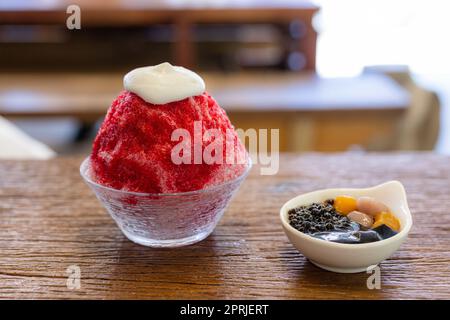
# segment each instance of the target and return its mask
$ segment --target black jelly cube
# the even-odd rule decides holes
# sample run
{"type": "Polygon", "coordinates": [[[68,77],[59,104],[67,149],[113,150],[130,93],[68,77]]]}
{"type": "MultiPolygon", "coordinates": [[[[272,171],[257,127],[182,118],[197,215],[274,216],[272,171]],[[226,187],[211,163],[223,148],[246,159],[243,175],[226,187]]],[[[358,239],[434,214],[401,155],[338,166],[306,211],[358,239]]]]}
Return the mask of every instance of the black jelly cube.
{"type": "Polygon", "coordinates": [[[387,239],[397,234],[398,233],[386,225],[384,224],[372,229],[374,231],[378,233],[381,239],[387,239]]]}

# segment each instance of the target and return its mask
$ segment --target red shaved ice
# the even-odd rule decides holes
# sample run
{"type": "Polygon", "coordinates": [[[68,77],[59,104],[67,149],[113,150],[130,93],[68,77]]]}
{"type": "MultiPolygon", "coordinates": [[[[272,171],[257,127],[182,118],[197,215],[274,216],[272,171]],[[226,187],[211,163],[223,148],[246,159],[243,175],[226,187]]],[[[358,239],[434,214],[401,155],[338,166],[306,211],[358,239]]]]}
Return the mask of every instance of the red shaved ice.
{"type": "MultiPolygon", "coordinates": [[[[148,103],[135,94],[125,90],[114,100],[98,133],[94,142],[91,157],[91,162],[93,177],[96,182],[112,188],[127,191],[147,193],[169,193],[184,192],[202,189],[226,182],[240,176],[247,167],[248,154],[239,139],[225,112],[208,93],[161,105],[148,103]],[[209,164],[204,161],[200,164],[194,164],[194,125],[195,121],[200,121],[203,133],[209,129],[216,129],[222,134],[224,141],[227,134],[231,134],[233,151],[236,158],[242,160],[232,163],[227,163],[225,154],[231,150],[223,143],[223,162],[219,164],[209,164]],[[173,149],[181,141],[171,141],[173,131],[181,128],[187,130],[192,138],[192,146],[191,150],[192,160],[190,164],[182,163],[177,165],[172,161],[171,154],[173,149]]],[[[202,139],[202,150],[214,140],[202,139]]]]}

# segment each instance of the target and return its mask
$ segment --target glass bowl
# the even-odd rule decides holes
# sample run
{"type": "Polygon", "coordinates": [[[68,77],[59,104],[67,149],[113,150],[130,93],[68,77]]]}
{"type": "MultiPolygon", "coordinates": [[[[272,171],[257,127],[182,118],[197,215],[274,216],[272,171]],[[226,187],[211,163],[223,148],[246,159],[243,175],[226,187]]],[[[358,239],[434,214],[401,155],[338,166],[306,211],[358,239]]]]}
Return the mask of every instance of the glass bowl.
{"type": "Polygon", "coordinates": [[[222,216],[229,202],[236,193],[250,170],[252,165],[250,157],[246,170],[239,177],[208,188],[193,191],[177,193],[145,193],[129,192],[108,187],[99,184],[92,180],[91,173],[90,158],[88,157],[81,163],[80,170],[81,175],[87,184],[93,191],[127,238],[134,242],[145,246],[156,247],[177,247],[192,244],[202,240],[211,234],[222,216]]]}

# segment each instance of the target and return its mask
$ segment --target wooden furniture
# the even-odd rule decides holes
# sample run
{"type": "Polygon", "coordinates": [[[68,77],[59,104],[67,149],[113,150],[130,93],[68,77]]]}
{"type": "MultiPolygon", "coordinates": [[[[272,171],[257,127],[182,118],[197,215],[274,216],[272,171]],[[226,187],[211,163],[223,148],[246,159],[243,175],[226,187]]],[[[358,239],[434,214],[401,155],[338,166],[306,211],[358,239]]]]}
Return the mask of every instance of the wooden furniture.
{"type": "MultiPolygon", "coordinates": [[[[287,0],[280,1],[274,0],[246,0],[219,2],[199,1],[174,2],[165,0],[147,1],[132,0],[128,1],[102,1],[82,0],[77,2],[82,12],[81,24],[83,28],[103,26],[111,27],[139,26],[162,23],[174,24],[175,30],[175,39],[173,53],[177,64],[189,67],[193,67],[195,63],[195,49],[192,29],[196,24],[209,23],[288,23],[294,20],[302,21],[303,30],[298,49],[304,55],[306,64],[304,70],[315,70],[316,42],[316,33],[312,25],[312,18],[319,8],[307,1],[287,0]]],[[[66,0],[52,1],[51,3],[34,1],[20,2],[12,0],[5,0],[0,5],[0,24],[45,24],[65,26],[68,15],[65,9],[74,2],[66,0]]]]}
{"type": "Polygon", "coordinates": [[[410,102],[408,93],[388,77],[378,74],[366,74],[358,77],[329,79],[317,77],[313,74],[246,74],[238,76],[214,75],[206,77],[208,89],[226,110],[235,126],[242,129],[255,128],[280,129],[280,151],[343,151],[354,145],[366,147],[381,137],[389,136],[395,138],[397,127],[407,111],[410,102]]]}
{"type": "Polygon", "coordinates": [[[0,161],[0,289],[0,298],[55,299],[67,298],[102,299],[254,299],[266,298],[305,299],[450,299],[450,215],[448,210],[450,189],[448,182],[450,178],[449,157],[430,153],[356,154],[348,153],[329,155],[314,153],[300,156],[295,154],[281,154],[279,173],[275,176],[259,176],[259,166],[255,166],[213,234],[205,240],[195,245],[176,249],[153,249],[133,244],[123,236],[79,175],[80,158],[62,158],[46,161],[0,161]],[[366,285],[369,274],[338,274],[325,271],[314,266],[295,250],[286,237],[279,222],[279,209],[284,202],[298,194],[322,188],[341,186],[354,187],[370,186],[395,178],[404,183],[415,223],[408,239],[392,257],[381,264],[381,290],[369,290],[366,285]],[[66,286],[67,277],[66,270],[71,265],[79,266],[81,271],[81,289],[69,290],[66,286]]]}
{"type": "MultiPolygon", "coordinates": [[[[359,144],[365,146],[382,134],[392,137],[409,104],[409,94],[388,77],[377,74],[370,74],[352,78],[323,79],[309,73],[253,73],[251,74],[202,74],[207,84],[207,89],[226,110],[235,126],[242,129],[255,128],[280,129],[280,149],[284,151],[303,151],[308,150],[331,151],[346,150],[350,145],[359,144]]],[[[59,74],[4,74],[0,76],[0,114],[9,117],[59,117],[66,116],[75,117],[86,123],[93,122],[104,116],[109,105],[122,89],[122,74],[83,74],[63,73],[59,74]]]]}

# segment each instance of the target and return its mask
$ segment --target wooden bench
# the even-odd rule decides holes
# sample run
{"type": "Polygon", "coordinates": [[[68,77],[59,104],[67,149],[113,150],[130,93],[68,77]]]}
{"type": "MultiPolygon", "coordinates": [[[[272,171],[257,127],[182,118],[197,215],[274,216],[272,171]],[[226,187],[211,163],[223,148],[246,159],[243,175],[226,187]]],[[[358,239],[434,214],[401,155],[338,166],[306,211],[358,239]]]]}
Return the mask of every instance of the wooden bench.
{"type": "MultiPolygon", "coordinates": [[[[390,79],[382,75],[373,74],[350,78],[324,79],[311,74],[287,73],[270,73],[235,74],[202,74],[207,84],[207,89],[226,110],[236,127],[243,128],[280,128],[280,150],[291,151],[316,150],[327,151],[345,150],[352,144],[367,145],[380,134],[393,134],[398,123],[402,118],[409,104],[409,96],[407,92],[390,79]]],[[[85,123],[92,123],[104,116],[111,102],[122,89],[122,74],[112,73],[98,74],[62,74],[0,74],[0,115],[8,117],[74,117],[85,123]]]]}

